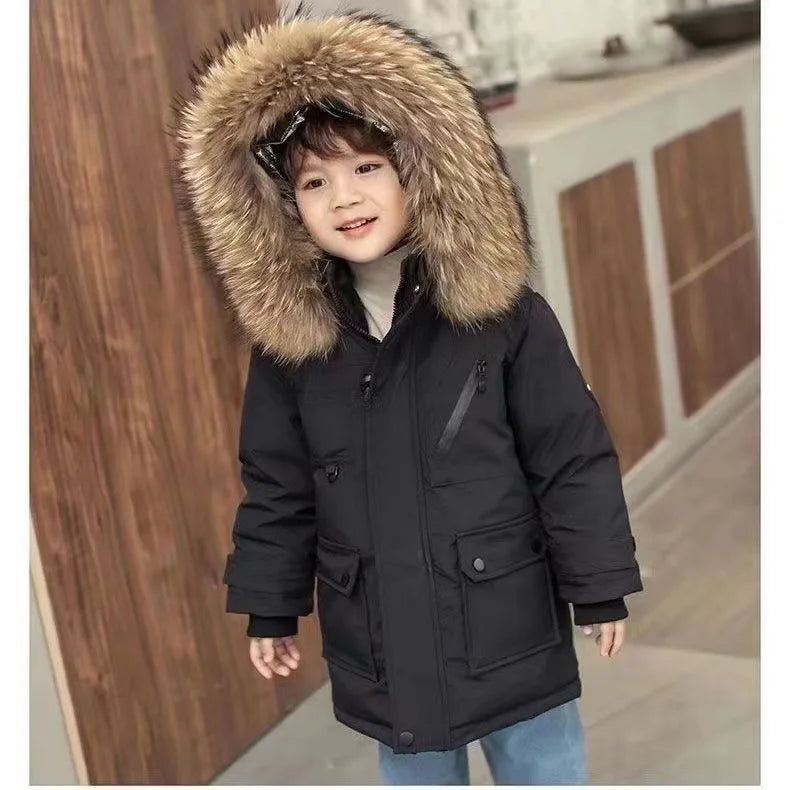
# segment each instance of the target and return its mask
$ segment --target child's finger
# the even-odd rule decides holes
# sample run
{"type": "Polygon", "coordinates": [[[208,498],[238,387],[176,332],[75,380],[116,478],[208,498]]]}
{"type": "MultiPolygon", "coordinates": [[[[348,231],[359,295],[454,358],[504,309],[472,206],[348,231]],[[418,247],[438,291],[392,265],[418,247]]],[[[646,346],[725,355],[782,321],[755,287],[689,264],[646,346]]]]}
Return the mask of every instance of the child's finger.
{"type": "Polygon", "coordinates": [[[273,640],[270,638],[265,638],[260,640],[260,650],[263,661],[268,664],[274,657],[274,653],[273,640]]]}
{"type": "Polygon", "coordinates": [[[292,669],[296,669],[298,667],[298,663],[296,659],[292,657],[286,646],[281,640],[275,643],[275,650],[278,658],[286,665],[292,669]]]}
{"type": "Polygon", "coordinates": [[[618,653],[622,646],[625,640],[625,621],[619,621],[615,623],[614,636],[614,643],[610,654],[612,657],[618,653]]]}
{"type": "Polygon", "coordinates": [[[281,675],[287,675],[290,671],[278,658],[275,653],[274,642],[274,638],[266,638],[261,640],[261,650],[262,660],[269,670],[281,675]]]}
{"type": "Polygon", "coordinates": [[[250,658],[257,671],[267,679],[271,679],[272,675],[272,672],[263,660],[260,645],[258,639],[252,639],[250,643],[250,658]]]}
{"type": "MultiPolygon", "coordinates": [[[[275,651],[274,645],[271,643],[271,648],[270,653],[266,653],[264,656],[264,660],[269,667],[275,672],[280,675],[287,676],[290,672],[290,668],[283,663],[275,651]],[[269,656],[267,661],[267,655],[269,656]]],[[[271,640],[272,643],[275,641],[271,640]]]]}
{"type": "Polygon", "coordinates": [[[601,655],[604,656],[609,654],[612,644],[614,627],[612,623],[603,623],[601,626],[601,637],[600,641],[601,647],[601,655]]]}
{"type": "Polygon", "coordinates": [[[288,649],[291,655],[295,658],[297,662],[300,660],[300,653],[293,637],[284,637],[284,643],[288,649]]]}

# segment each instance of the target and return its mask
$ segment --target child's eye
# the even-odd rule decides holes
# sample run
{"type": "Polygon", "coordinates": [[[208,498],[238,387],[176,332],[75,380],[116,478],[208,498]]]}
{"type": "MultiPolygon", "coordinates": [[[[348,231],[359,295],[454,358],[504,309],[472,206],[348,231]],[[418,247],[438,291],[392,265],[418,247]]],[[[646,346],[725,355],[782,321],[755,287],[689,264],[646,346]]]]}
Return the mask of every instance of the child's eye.
{"type": "MultiPolygon", "coordinates": [[[[365,168],[371,168],[374,170],[378,169],[383,166],[379,163],[369,162],[371,163],[364,163],[358,166],[358,170],[365,168]]],[[[304,190],[312,189],[311,185],[316,184],[320,185],[322,179],[312,179],[311,181],[305,182],[301,188],[304,190]]],[[[363,170],[363,174],[372,171],[368,170],[363,170]]]]}

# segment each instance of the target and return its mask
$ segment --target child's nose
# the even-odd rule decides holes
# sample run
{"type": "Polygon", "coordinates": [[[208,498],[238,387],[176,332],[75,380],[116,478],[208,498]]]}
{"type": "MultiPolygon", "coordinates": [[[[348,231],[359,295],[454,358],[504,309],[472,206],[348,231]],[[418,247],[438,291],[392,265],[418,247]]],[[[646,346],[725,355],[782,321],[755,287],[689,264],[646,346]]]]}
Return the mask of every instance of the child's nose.
{"type": "Polygon", "coordinates": [[[333,196],[333,204],[335,209],[341,209],[358,204],[361,200],[361,195],[358,189],[352,185],[340,186],[336,187],[333,196]]]}

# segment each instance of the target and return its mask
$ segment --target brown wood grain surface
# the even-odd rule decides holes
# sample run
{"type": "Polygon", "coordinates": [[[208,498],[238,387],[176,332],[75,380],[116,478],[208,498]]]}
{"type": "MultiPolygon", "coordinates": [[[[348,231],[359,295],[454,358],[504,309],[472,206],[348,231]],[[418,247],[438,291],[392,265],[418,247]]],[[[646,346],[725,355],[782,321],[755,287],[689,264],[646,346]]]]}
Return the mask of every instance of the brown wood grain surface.
{"type": "Polygon", "coordinates": [[[742,115],[733,111],[654,150],[654,157],[671,293],[673,317],[685,415],[691,415],[710,400],[721,388],[759,354],[759,303],[758,258],[753,223],[742,115]]]}
{"type": "Polygon", "coordinates": [[[715,120],[703,127],[664,144],[653,151],[670,283],[675,282],[753,228],[747,165],[745,158],[742,115],[735,111],[715,120]]]}
{"type": "Polygon", "coordinates": [[[601,406],[620,458],[621,469],[624,474],[665,435],[661,394],[634,167],[629,161],[566,190],[559,197],[566,260],[573,306],[579,364],[601,406]]]}
{"type": "MultiPolygon", "coordinates": [[[[299,621],[303,664],[291,677],[266,682],[249,663],[245,617],[224,613],[225,589],[221,582],[235,509],[242,494],[236,457],[241,400],[247,357],[222,304],[188,248],[176,211],[169,178],[170,142],[165,133],[174,92],[185,90],[189,65],[222,27],[235,27],[252,5],[236,0],[202,3],[138,0],[134,3],[66,0],[37,1],[31,5],[31,501],[38,544],[90,782],[105,784],[205,784],[327,678],[315,616],[299,621]]],[[[269,16],[268,1],[254,9],[269,16]]]]}
{"type": "Polygon", "coordinates": [[[749,241],[672,295],[672,306],[685,414],[693,414],[741,370],[759,354],[759,285],[755,242],[753,236],[749,241]]]}

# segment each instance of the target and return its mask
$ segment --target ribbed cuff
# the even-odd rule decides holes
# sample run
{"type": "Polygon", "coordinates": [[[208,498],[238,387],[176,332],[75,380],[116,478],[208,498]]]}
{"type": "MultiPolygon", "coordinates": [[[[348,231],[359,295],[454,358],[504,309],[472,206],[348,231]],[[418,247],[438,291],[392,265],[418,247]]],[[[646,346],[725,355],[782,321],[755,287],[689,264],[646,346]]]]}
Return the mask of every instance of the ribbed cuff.
{"type": "Polygon", "coordinates": [[[259,638],[264,637],[279,637],[295,635],[298,631],[298,617],[284,616],[261,616],[250,614],[247,632],[247,636],[259,638]]]}
{"type": "Polygon", "coordinates": [[[587,625],[611,622],[624,619],[628,617],[628,610],[625,604],[624,597],[614,599],[595,603],[573,604],[574,616],[574,623],[577,625],[587,625]]]}

